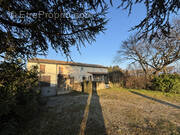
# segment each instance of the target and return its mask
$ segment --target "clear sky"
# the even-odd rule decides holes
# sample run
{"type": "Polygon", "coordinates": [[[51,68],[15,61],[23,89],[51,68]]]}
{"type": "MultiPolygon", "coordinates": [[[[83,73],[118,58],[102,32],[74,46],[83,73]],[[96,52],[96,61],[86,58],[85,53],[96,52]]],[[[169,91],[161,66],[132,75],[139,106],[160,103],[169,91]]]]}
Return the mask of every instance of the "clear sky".
{"type": "MultiPolygon", "coordinates": [[[[86,47],[82,46],[80,49],[81,54],[78,52],[76,48],[71,48],[71,56],[74,62],[79,62],[93,64],[99,64],[107,66],[114,65],[113,60],[116,54],[116,53],[120,46],[122,41],[128,38],[129,35],[133,33],[134,32],[128,32],[132,26],[136,25],[142,20],[145,15],[146,11],[144,6],[139,4],[135,6],[134,7],[130,16],[128,16],[128,12],[127,10],[117,9],[115,6],[118,6],[114,3],[114,7],[110,7],[107,16],[110,20],[106,26],[107,30],[103,33],[99,34],[96,38],[96,41],[91,44],[86,44],[86,47]]],[[[45,57],[38,57],[41,58],[45,58],[49,59],[62,60],[67,61],[66,57],[63,57],[61,53],[56,53],[53,49],[49,49],[48,55],[45,57]]],[[[127,63],[122,63],[118,65],[122,68],[126,68],[127,63]]]]}

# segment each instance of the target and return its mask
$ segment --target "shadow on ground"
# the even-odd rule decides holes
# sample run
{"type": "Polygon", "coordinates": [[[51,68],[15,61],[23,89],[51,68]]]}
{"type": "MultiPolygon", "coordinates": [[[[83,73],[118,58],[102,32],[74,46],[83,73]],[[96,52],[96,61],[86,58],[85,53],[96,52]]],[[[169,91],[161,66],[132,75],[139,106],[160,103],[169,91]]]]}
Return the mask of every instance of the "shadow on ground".
{"type": "Polygon", "coordinates": [[[90,101],[89,110],[88,117],[86,125],[85,134],[88,135],[105,135],[107,134],[106,131],[104,120],[104,118],[102,112],[102,108],[100,103],[100,99],[96,89],[96,86],[92,91],[92,95],[90,101]]]}
{"type": "Polygon", "coordinates": [[[145,95],[134,91],[129,91],[132,93],[143,97],[157,102],[171,107],[178,109],[180,109],[180,106],[176,105],[173,104],[165,101],[161,100],[151,97],[145,95]]]}
{"type": "Polygon", "coordinates": [[[99,97],[96,89],[89,91],[88,94],[84,93],[74,92],[68,94],[62,95],[64,96],[52,97],[50,99],[50,103],[49,107],[56,111],[54,118],[48,118],[52,120],[48,123],[47,128],[44,132],[45,134],[56,135],[56,134],[61,135],[107,135],[106,131],[101,105],[99,99],[99,97]]]}

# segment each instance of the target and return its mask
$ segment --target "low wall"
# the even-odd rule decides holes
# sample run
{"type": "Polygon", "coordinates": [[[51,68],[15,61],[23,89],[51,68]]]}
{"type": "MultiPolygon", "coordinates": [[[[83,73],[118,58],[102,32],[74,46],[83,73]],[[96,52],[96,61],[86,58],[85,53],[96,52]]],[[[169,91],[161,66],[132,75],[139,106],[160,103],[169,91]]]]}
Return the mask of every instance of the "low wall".
{"type": "Polygon", "coordinates": [[[122,87],[122,84],[120,83],[114,83],[110,82],[109,85],[109,87],[113,88],[114,87],[122,87]]]}
{"type": "Polygon", "coordinates": [[[109,84],[105,84],[104,82],[96,82],[97,88],[96,89],[98,90],[105,89],[109,87],[109,84]]]}
{"type": "Polygon", "coordinates": [[[91,89],[92,91],[92,82],[88,81],[83,81],[85,82],[78,83],[74,83],[73,88],[71,89],[78,91],[88,93],[91,89]]]}
{"type": "Polygon", "coordinates": [[[56,90],[57,92],[56,87],[40,87],[42,97],[43,96],[55,96],[56,94],[56,90]]]}
{"type": "MultiPolygon", "coordinates": [[[[78,91],[88,93],[90,90],[95,89],[95,88],[92,88],[95,87],[95,86],[93,86],[93,84],[95,82],[88,81],[83,81],[85,82],[77,83],[74,84],[72,89],[78,91]]],[[[109,84],[105,84],[104,82],[96,82],[96,91],[97,90],[99,90],[109,88],[109,84]]]]}
{"type": "Polygon", "coordinates": [[[109,85],[104,83],[105,82],[97,82],[86,81],[79,83],[75,83],[72,85],[71,86],[67,84],[60,88],[56,87],[41,87],[41,95],[44,96],[53,96],[68,92],[73,91],[71,90],[75,90],[81,92],[89,93],[92,89],[95,90],[95,86],[94,88],[93,83],[96,83],[96,90],[105,89],[109,87],[109,85]]]}
{"type": "Polygon", "coordinates": [[[82,89],[81,83],[74,83],[73,87],[72,88],[73,90],[80,91],[81,93],[82,89]]]}

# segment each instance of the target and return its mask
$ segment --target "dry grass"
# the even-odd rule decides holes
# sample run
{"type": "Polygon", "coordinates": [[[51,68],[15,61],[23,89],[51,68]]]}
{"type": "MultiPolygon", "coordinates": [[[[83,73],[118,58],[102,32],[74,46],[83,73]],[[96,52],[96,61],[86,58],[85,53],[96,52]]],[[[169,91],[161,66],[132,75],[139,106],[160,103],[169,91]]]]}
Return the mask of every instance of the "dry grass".
{"type": "Polygon", "coordinates": [[[169,96],[168,97],[162,94],[158,93],[157,95],[153,92],[133,90],[133,91],[138,92],[147,96],[150,96],[177,106],[172,106],[160,103],[142,96],[133,93],[129,90],[122,89],[118,88],[110,88],[112,89],[100,90],[96,92],[98,93],[93,93],[91,98],[88,101],[89,94],[73,93],[56,97],[50,98],[48,105],[50,111],[44,113],[41,120],[41,126],[37,130],[36,134],[43,135],[80,135],[78,134],[97,135],[105,134],[114,135],[180,135],[180,109],[176,108],[180,103],[179,96],[176,95],[175,97],[169,96]],[[82,131],[82,125],[84,129],[82,131]]]}

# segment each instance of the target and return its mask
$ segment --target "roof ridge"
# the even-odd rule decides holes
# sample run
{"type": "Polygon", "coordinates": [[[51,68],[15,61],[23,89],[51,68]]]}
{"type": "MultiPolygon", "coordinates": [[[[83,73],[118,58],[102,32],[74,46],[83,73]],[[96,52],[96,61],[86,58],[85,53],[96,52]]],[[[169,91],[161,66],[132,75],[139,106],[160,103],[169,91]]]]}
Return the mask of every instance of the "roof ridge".
{"type": "Polygon", "coordinates": [[[82,66],[95,67],[108,68],[102,65],[96,64],[90,64],[77,62],[67,61],[54,60],[50,59],[35,58],[30,58],[32,59],[28,59],[28,62],[36,62],[47,63],[58,64],[62,64],[66,65],[64,64],[71,65],[82,66]]]}

